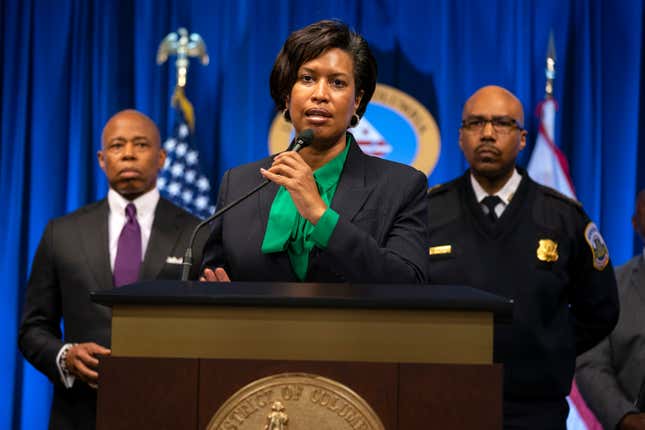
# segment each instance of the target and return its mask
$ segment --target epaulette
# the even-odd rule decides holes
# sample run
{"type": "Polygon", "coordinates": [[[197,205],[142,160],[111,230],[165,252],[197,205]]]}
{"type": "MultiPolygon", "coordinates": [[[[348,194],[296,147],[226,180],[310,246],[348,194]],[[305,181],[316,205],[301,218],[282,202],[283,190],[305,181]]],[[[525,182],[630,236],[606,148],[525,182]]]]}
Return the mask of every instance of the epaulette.
{"type": "Polygon", "coordinates": [[[430,188],[427,193],[428,213],[428,225],[431,230],[451,222],[457,218],[460,214],[459,201],[459,194],[454,180],[450,182],[436,185],[430,188]]]}
{"type": "Polygon", "coordinates": [[[577,207],[577,208],[582,209],[582,205],[579,201],[569,197],[552,188],[546,186],[540,185],[540,186],[545,193],[555,198],[577,207]]]}
{"type": "Polygon", "coordinates": [[[436,195],[441,193],[447,190],[449,188],[444,186],[447,184],[438,184],[431,187],[427,190],[427,195],[430,196],[436,195]]]}

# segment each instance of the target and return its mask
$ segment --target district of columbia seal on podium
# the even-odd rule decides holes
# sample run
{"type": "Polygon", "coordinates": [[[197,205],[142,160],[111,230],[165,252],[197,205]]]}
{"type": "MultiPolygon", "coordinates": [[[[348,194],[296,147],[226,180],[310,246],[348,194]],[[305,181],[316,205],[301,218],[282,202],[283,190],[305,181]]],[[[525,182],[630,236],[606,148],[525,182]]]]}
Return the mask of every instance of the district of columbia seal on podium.
{"type": "Polygon", "coordinates": [[[215,413],[207,426],[207,430],[385,430],[380,418],[365,400],[350,388],[338,382],[318,375],[303,373],[282,373],[253,381],[232,395],[215,413]]]}

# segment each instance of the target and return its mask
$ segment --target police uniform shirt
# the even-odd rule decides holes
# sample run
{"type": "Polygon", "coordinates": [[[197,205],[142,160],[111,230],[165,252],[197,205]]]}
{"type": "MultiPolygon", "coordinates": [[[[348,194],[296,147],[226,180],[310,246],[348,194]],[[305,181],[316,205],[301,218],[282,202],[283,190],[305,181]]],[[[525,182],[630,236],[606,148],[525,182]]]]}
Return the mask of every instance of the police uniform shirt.
{"type": "MultiPolygon", "coordinates": [[[[493,195],[500,198],[500,202],[496,205],[495,210],[497,218],[500,218],[506,207],[509,205],[512,198],[520,184],[522,177],[515,168],[511,177],[501,189],[493,195]]],[[[471,185],[475,194],[476,199],[480,204],[483,211],[487,215],[489,211],[488,207],[481,202],[489,195],[487,193],[471,173],[470,178],[471,185]]]]}
{"type": "Polygon", "coordinates": [[[494,342],[494,360],[505,365],[504,384],[505,399],[530,397],[563,401],[569,392],[576,355],[595,345],[612,330],[618,316],[618,306],[613,269],[602,237],[577,202],[532,181],[524,170],[518,168],[521,179],[497,223],[490,223],[476,196],[469,171],[452,182],[430,190],[428,194],[429,212],[429,279],[431,283],[467,285],[494,293],[514,300],[513,323],[505,327],[496,327],[494,342]]]}

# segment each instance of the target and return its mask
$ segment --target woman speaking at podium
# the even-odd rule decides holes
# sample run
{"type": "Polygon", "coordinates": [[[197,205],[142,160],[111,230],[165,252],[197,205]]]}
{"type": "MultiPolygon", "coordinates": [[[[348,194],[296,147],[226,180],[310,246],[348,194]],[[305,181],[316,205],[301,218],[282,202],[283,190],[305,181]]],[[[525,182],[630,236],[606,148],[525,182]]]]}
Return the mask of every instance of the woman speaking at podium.
{"type": "Polygon", "coordinates": [[[426,198],[427,180],[424,174],[408,166],[365,155],[347,130],[358,123],[375,90],[377,66],[366,40],[352,31],[343,22],[326,20],[315,23],[294,32],[287,39],[277,57],[270,76],[270,91],[276,105],[307,146],[298,151],[291,150],[227,171],[222,180],[217,204],[220,209],[266,179],[270,183],[212,222],[212,232],[204,250],[201,279],[207,281],[349,282],[354,283],[424,283],[427,262],[426,198]]]}

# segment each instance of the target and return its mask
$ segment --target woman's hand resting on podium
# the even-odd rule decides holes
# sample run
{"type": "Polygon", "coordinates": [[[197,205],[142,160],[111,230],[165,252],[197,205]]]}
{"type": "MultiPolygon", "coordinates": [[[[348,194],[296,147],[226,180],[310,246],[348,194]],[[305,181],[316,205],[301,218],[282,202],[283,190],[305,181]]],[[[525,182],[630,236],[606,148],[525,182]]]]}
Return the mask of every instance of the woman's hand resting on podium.
{"type": "Polygon", "coordinates": [[[205,268],[202,274],[198,281],[205,282],[230,282],[230,278],[224,269],[220,267],[215,269],[205,268]]]}

